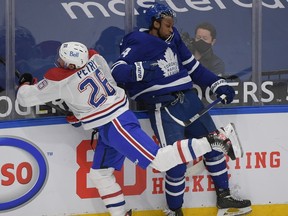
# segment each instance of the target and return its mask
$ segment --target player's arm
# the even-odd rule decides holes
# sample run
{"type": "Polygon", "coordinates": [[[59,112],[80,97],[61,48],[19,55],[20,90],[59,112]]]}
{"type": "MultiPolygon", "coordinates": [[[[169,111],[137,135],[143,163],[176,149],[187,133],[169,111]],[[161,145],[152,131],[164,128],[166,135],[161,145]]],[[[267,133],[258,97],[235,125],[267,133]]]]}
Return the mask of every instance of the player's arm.
{"type": "Polygon", "coordinates": [[[226,99],[222,101],[221,102],[225,104],[228,104],[232,102],[235,95],[235,90],[227,83],[225,79],[216,75],[212,72],[200,64],[199,64],[195,71],[190,75],[193,81],[197,84],[201,86],[210,87],[212,92],[216,94],[219,98],[222,94],[226,95],[226,99]]]}
{"type": "Polygon", "coordinates": [[[176,29],[174,30],[175,38],[180,57],[182,61],[183,66],[187,69],[188,73],[193,81],[195,83],[203,87],[210,87],[212,92],[216,94],[219,98],[222,94],[226,95],[226,99],[221,102],[223,103],[227,103],[228,104],[232,102],[235,95],[235,92],[233,88],[227,83],[225,79],[219,77],[209,70],[202,65],[201,65],[199,61],[196,60],[183,41],[180,36],[176,29]]]}
{"type": "Polygon", "coordinates": [[[48,102],[56,100],[60,98],[59,92],[60,92],[57,86],[52,83],[54,82],[46,79],[44,79],[36,83],[25,82],[20,85],[17,91],[17,95],[16,95],[18,103],[22,106],[27,107],[44,104],[48,102]]]}
{"type": "Polygon", "coordinates": [[[155,79],[163,78],[163,72],[160,72],[160,70],[157,70],[158,66],[157,62],[153,61],[138,61],[130,64],[126,61],[122,59],[120,59],[113,64],[111,69],[112,73],[112,75],[116,81],[116,82],[121,83],[133,82],[137,82],[141,81],[148,82],[155,79]]]}

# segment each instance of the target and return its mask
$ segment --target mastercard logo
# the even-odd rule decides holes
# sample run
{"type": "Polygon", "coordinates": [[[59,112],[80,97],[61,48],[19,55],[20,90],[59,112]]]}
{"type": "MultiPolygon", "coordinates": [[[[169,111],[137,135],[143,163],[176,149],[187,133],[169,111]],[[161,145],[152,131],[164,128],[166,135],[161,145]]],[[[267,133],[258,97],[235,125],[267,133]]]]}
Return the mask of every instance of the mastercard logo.
{"type": "Polygon", "coordinates": [[[37,146],[25,140],[15,137],[0,137],[0,189],[1,193],[0,198],[0,211],[7,211],[15,208],[25,204],[35,198],[39,193],[45,185],[48,174],[48,165],[43,153],[41,151],[37,146]]]}

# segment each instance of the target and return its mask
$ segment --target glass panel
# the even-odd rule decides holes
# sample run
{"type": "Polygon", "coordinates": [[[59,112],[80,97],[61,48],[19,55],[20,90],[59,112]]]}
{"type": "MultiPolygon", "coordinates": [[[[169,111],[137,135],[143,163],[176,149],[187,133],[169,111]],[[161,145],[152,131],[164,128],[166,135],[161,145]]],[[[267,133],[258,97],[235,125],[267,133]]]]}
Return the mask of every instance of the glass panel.
{"type": "Polygon", "coordinates": [[[262,80],[263,84],[262,89],[262,96],[264,104],[270,104],[274,105],[281,104],[287,104],[288,98],[287,84],[288,78],[288,58],[287,56],[288,44],[287,40],[288,36],[287,19],[288,21],[288,2],[280,3],[284,1],[272,1],[268,3],[263,3],[263,9],[262,13],[263,15],[262,28],[263,32],[262,47],[262,80]]]}
{"type": "MultiPolygon", "coordinates": [[[[78,41],[84,43],[89,48],[93,48],[103,55],[110,65],[114,62],[119,53],[119,44],[124,34],[124,17],[125,7],[124,2],[118,1],[104,1],[96,2],[92,1],[84,3],[51,1],[45,1],[45,5],[42,1],[35,0],[25,1],[15,0],[16,25],[15,36],[15,64],[16,68],[21,74],[29,72],[40,81],[48,69],[56,66],[54,64],[58,47],[65,41],[78,41]],[[38,17],[32,19],[31,17],[38,17]]],[[[22,118],[38,117],[60,115],[64,115],[47,105],[42,105],[31,108],[16,108],[17,114],[22,118]]],[[[4,0],[1,0],[0,10],[4,12],[4,0]]],[[[1,75],[1,86],[5,81],[1,75]]],[[[1,74],[3,69],[3,65],[1,65],[1,74]]],[[[4,42],[1,40],[1,47],[4,42]]],[[[5,18],[2,15],[1,20],[5,18]]],[[[56,103],[58,105],[61,101],[56,103]]]]}
{"type": "MultiPolygon", "coordinates": [[[[175,26],[181,34],[185,42],[198,59],[195,46],[205,51],[207,44],[196,43],[195,29],[200,23],[207,22],[213,25],[216,30],[216,36],[212,46],[214,56],[212,62],[208,57],[200,60],[205,66],[217,74],[226,78],[236,90],[236,96],[233,104],[226,106],[267,105],[287,104],[287,97],[288,63],[285,53],[288,47],[287,39],[288,33],[285,23],[288,17],[287,8],[287,3],[279,0],[274,0],[267,3],[262,2],[261,14],[256,14],[258,10],[252,9],[252,3],[237,0],[229,1],[210,1],[206,0],[194,1],[180,1],[172,0],[167,2],[177,15],[175,26]],[[260,83],[255,83],[255,73],[260,73],[257,69],[261,69],[262,74],[260,83]],[[213,67],[223,60],[224,70],[213,67]],[[255,47],[259,48],[259,63],[255,58],[255,47]],[[255,89],[260,90],[260,97],[255,93],[255,89]],[[260,41],[260,47],[256,46],[260,41]],[[255,34],[259,35],[258,40],[255,34]],[[258,85],[262,82],[262,86],[258,85]]],[[[146,23],[143,18],[144,11],[154,2],[150,1],[129,1],[125,4],[122,0],[74,2],[60,2],[56,0],[46,1],[30,0],[29,2],[25,1],[15,0],[15,69],[21,73],[28,72],[40,80],[49,68],[54,67],[55,56],[60,43],[67,41],[79,41],[96,50],[103,55],[110,65],[115,61],[119,54],[119,44],[123,36],[135,27],[147,27],[146,23]],[[31,13],[37,19],[31,19],[31,13]]],[[[21,107],[14,103],[13,98],[6,88],[7,83],[11,85],[17,85],[17,80],[7,79],[4,62],[0,64],[0,121],[13,118],[24,118],[63,115],[45,104],[29,109],[21,107]]],[[[5,18],[6,3],[9,0],[0,0],[0,55],[5,61],[5,38],[6,32],[5,25],[8,17],[5,18]]],[[[200,97],[202,97],[205,103],[211,102],[214,98],[208,91],[196,86],[200,97]]],[[[14,68],[14,64],[9,64],[10,68],[14,68]]]]}
{"type": "Polygon", "coordinates": [[[5,62],[5,32],[6,34],[5,27],[5,9],[6,5],[5,4],[5,0],[0,0],[0,120],[6,118],[7,114],[6,115],[8,108],[8,103],[6,99],[6,87],[5,62]]]}

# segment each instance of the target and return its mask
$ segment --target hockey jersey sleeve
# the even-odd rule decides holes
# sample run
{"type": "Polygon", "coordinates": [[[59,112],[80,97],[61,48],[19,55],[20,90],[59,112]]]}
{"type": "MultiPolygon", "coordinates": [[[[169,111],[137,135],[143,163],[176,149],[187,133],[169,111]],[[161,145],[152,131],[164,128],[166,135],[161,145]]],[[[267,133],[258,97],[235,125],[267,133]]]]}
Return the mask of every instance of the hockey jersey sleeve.
{"type": "Polygon", "coordinates": [[[117,82],[118,83],[134,82],[133,81],[131,75],[131,65],[130,65],[124,60],[118,60],[113,64],[111,68],[112,74],[114,78],[117,82]]]}
{"type": "Polygon", "coordinates": [[[59,96],[60,91],[59,86],[57,86],[56,82],[50,80],[44,79],[40,81],[36,84],[32,85],[23,84],[25,85],[20,86],[17,92],[17,100],[18,102],[21,106],[30,107],[37,105],[44,104],[48,102],[56,100],[60,98],[60,94],[59,96]]]}
{"type": "Polygon", "coordinates": [[[128,34],[124,37],[120,46],[120,50],[121,54],[117,61],[111,66],[112,74],[117,83],[129,83],[141,81],[148,82],[151,80],[159,79],[163,78],[163,72],[156,67],[155,55],[157,55],[157,52],[155,52],[155,47],[150,43],[154,40],[154,37],[147,33],[140,31],[135,31],[128,34]],[[147,43],[143,43],[144,40],[147,43]],[[153,40],[150,39],[153,38],[153,40]]]}

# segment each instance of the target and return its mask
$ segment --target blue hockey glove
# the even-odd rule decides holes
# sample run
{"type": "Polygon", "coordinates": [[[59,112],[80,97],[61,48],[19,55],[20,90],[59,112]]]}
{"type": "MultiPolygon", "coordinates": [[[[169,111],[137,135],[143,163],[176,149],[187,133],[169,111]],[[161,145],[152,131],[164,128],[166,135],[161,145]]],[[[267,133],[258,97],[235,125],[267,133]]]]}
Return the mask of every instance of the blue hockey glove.
{"type": "Polygon", "coordinates": [[[33,78],[32,74],[28,73],[25,73],[21,75],[18,82],[19,86],[25,83],[29,83],[29,85],[32,85],[37,82],[37,79],[35,78],[33,78]]]}
{"type": "Polygon", "coordinates": [[[131,71],[135,81],[144,81],[148,82],[154,79],[157,79],[163,77],[163,73],[161,72],[162,73],[157,72],[158,65],[156,61],[142,61],[144,62],[138,61],[140,62],[135,62],[133,66],[131,71]]]}
{"type": "Polygon", "coordinates": [[[218,98],[223,94],[226,95],[226,99],[222,100],[221,102],[224,104],[230,104],[232,102],[235,95],[235,93],[234,89],[230,86],[228,84],[225,79],[219,79],[211,85],[211,91],[216,94],[218,98]]]}
{"type": "Polygon", "coordinates": [[[82,123],[81,124],[81,120],[80,122],[74,115],[69,115],[65,117],[67,118],[66,119],[68,123],[74,127],[80,127],[82,123]]]}

